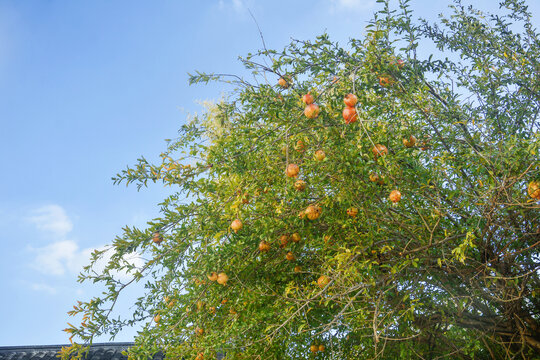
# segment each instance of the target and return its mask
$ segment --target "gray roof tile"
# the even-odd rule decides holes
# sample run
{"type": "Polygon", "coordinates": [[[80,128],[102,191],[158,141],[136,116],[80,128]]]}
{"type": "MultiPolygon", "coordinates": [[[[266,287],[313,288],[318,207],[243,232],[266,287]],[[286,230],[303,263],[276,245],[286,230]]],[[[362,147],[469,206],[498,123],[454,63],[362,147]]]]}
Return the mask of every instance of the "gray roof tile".
{"type": "MultiPolygon", "coordinates": [[[[59,360],[56,356],[62,347],[67,345],[40,345],[36,346],[16,346],[0,347],[0,360],[59,360]]],[[[121,353],[134,343],[99,343],[92,345],[86,358],[88,360],[127,360],[126,356],[121,353]]],[[[163,359],[163,354],[156,354],[153,360],[159,360],[163,359]]]]}
{"type": "MultiPolygon", "coordinates": [[[[69,345],[39,345],[35,346],[12,346],[0,347],[0,360],[58,360],[57,355],[61,348],[69,345]]],[[[87,355],[86,360],[127,360],[127,356],[122,355],[122,351],[133,345],[133,343],[128,342],[118,343],[97,343],[92,345],[87,355]]],[[[164,358],[163,353],[154,354],[153,360],[163,360],[164,358]]],[[[223,359],[223,354],[217,354],[217,360],[223,359]]]]}

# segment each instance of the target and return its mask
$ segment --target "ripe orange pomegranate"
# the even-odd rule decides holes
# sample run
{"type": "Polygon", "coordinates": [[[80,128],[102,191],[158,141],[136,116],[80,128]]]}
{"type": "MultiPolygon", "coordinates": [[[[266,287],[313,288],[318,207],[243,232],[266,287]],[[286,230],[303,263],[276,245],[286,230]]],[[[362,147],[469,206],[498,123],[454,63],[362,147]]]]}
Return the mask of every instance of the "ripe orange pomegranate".
{"type": "Polygon", "coordinates": [[[396,190],[392,190],[389,196],[389,200],[393,202],[394,203],[398,203],[401,199],[401,195],[400,191],[396,190]]]}
{"type": "Polygon", "coordinates": [[[210,281],[216,281],[218,277],[218,274],[215,272],[213,272],[209,275],[207,275],[207,276],[210,281]]]}
{"type": "Polygon", "coordinates": [[[356,217],[358,213],[358,209],[354,207],[350,207],[352,208],[347,209],[347,214],[351,217],[356,217]]]}
{"type": "Polygon", "coordinates": [[[380,157],[378,156],[383,156],[388,154],[388,150],[385,145],[380,144],[376,144],[372,149],[373,154],[375,158],[380,157]]]}
{"type": "Polygon", "coordinates": [[[278,83],[282,88],[287,89],[289,87],[289,83],[285,78],[281,77],[278,81],[278,83]]]}
{"type": "Polygon", "coordinates": [[[408,139],[406,138],[403,139],[403,143],[405,147],[410,148],[414,146],[415,146],[417,140],[416,139],[413,135],[410,135],[410,137],[408,139]]]}
{"type": "Polygon", "coordinates": [[[308,92],[307,94],[303,95],[302,100],[305,103],[303,104],[309,105],[313,103],[314,101],[314,99],[312,95],[308,92]]]}
{"type": "Polygon", "coordinates": [[[302,180],[297,180],[294,185],[294,188],[299,191],[304,191],[306,188],[306,182],[302,180]]]}
{"type": "Polygon", "coordinates": [[[160,234],[159,232],[155,232],[154,234],[153,232],[153,239],[152,237],[153,242],[159,245],[163,240],[163,238],[160,234]]]}
{"type": "Polygon", "coordinates": [[[322,150],[317,150],[314,155],[315,159],[318,161],[322,161],[324,160],[326,156],[324,151],[322,150]]]}
{"type": "Polygon", "coordinates": [[[357,102],[357,98],[355,94],[349,93],[344,98],[344,102],[347,107],[353,107],[355,106],[357,102]]]}
{"type": "Polygon", "coordinates": [[[320,109],[318,105],[316,104],[310,104],[305,107],[304,112],[305,116],[309,119],[314,119],[319,115],[320,109]]]}
{"type": "Polygon", "coordinates": [[[220,284],[225,286],[226,285],[229,278],[224,272],[218,274],[217,282],[220,284]]]}
{"type": "Polygon", "coordinates": [[[284,248],[288,243],[289,239],[288,235],[283,235],[279,237],[280,244],[280,248],[284,248]]]}
{"type": "Polygon", "coordinates": [[[293,253],[289,251],[286,255],[286,259],[289,261],[294,261],[296,259],[293,253]]]}
{"type": "Polygon", "coordinates": [[[243,226],[242,222],[238,219],[235,219],[231,224],[230,226],[232,230],[236,233],[240,230],[241,230],[243,226]]]}
{"type": "Polygon", "coordinates": [[[204,334],[204,330],[201,328],[196,328],[195,333],[196,335],[200,336],[204,334]]]}
{"type": "Polygon", "coordinates": [[[325,346],[322,344],[321,343],[318,347],[318,351],[323,352],[325,351],[325,346]]]}
{"type": "Polygon", "coordinates": [[[294,267],[294,272],[297,273],[301,272],[302,270],[301,266],[297,265],[294,267]]]}
{"type": "Polygon", "coordinates": [[[317,283],[320,288],[324,288],[330,282],[330,278],[328,276],[324,275],[323,275],[318,278],[317,283]]]}
{"type": "Polygon", "coordinates": [[[298,165],[294,164],[289,164],[286,169],[286,175],[289,177],[294,177],[296,178],[298,176],[300,169],[298,165]]]}
{"type": "Polygon", "coordinates": [[[296,144],[295,149],[300,152],[303,152],[305,149],[305,145],[302,140],[298,140],[296,144]]]}
{"type": "Polygon", "coordinates": [[[528,185],[528,193],[531,198],[536,199],[540,199],[540,181],[538,181],[534,180],[536,181],[531,181],[528,185]]]}
{"type": "Polygon", "coordinates": [[[353,123],[357,121],[358,117],[356,110],[354,107],[345,107],[342,114],[345,122],[346,123],[348,124],[353,123]]]}
{"type": "Polygon", "coordinates": [[[322,211],[320,206],[314,205],[310,205],[306,208],[305,213],[309,220],[314,220],[318,218],[320,216],[321,212],[322,211]]]}
{"type": "Polygon", "coordinates": [[[312,345],[310,346],[310,350],[312,353],[316,353],[317,352],[319,347],[317,346],[319,345],[312,345]]]}
{"type": "Polygon", "coordinates": [[[370,181],[374,182],[375,183],[380,185],[384,184],[384,179],[379,175],[375,173],[371,173],[369,176],[370,181]]]}
{"type": "Polygon", "coordinates": [[[404,67],[405,63],[403,60],[399,59],[392,58],[390,61],[390,65],[395,66],[397,66],[398,69],[402,69],[404,67]]]}
{"type": "Polygon", "coordinates": [[[300,235],[297,233],[293,233],[290,238],[293,242],[298,243],[301,239],[300,235]]]}
{"type": "Polygon", "coordinates": [[[204,356],[203,353],[198,353],[198,354],[195,359],[196,360],[204,360],[204,356]]]}
{"type": "Polygon", "coordinates": [[[379,83],[382,87],[386,87],[390,85],[391,83],[391,81],[389,77],[385,76],[381,76],[380,78],[379,76],[379,83]]]}
{"type": "Polygon", "coordinates": [[[268,252],[270,249],[270,244],[269,244],[264,240],[259,243],[259,247],[258,247],[260,252],[268,252]]]}

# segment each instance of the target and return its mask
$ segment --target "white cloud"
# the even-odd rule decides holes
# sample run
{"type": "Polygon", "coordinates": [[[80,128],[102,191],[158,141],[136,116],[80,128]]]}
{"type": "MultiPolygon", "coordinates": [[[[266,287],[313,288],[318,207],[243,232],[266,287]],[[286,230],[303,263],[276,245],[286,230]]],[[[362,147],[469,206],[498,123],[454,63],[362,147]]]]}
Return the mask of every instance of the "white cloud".
{"type": "Polygon", "coordinates": [[[32,211],[30,216],[28,217],[28,221],[35,225],[37,229],[56,237],[63,238],[73,229],[73,224],[62,207],[55,204],[43,206],[32,211]]]}
{"type": "Polygon", "coordinates": [[[233,0],[232,3],[233,1],[233,6],[235,10],[239,11],[243,9],[244,5],[242,1],[243,0],[233,0]]]}
{"type": "MultiPolygon", "coordinates": [[[[123,256],[123,261],[134,266],[138,269],[142,268],[144,264],[144,261],[140,255],[136,252],[132,252],[123,256]]],[[[112,247],[103,254],[103,256],[100,260],[96,262],[94,268],[98,273],[104,269],[106,265],[111,259],[113,252],[112,247]]],[[[132,277],[129,272],[124,270],[122,271],[114,271],[110,273],[116,279],[122,281],[126,281],[131,280],[132,277]]],[[[105,246],[98,249],[101,250],[105,249],[105,246]]]]}
{"type": "Polygon", "coordinates": [[[247,3],[246,5],[245,0],[219,0],[218,5],[221,10],[229,8],[231,8],[237,12],[240,12],[244,11],[247,7],[247,3]]]}
{"type": "Polygon", "coordinates": [[[40,248],[30,248],[36,255],[32,264],[32,267],[41,272],[48,275],[64,275],[67,271],[74,272],[78,272],[83,266],[81,263],[85,256],[88,263],[89,253],[84,255],[84,251],[80,252],[78,250],[78,246],[73,240],[62,240],[40,248]]]}
{"type": "Polygon", "coordinates": [[[332,5],[331,9],[334,11],[355,11],[368,10],[374,8],[376,4],[376,0],[331,0],[332,5]]]}
{"type": "Polygon", "coordinates": [[[57,290],[53,287],[43,283],[32,283],[31,285],[30,283],[30,288],[35,291],[41,292],[45,292],[52,295],[56,294],[57,290]]]}
{"type": "MultiPolygon", "coordinates": [[[[77,274],[82,271],[82,268],[90,263],[90,259],[91,253],[95,250],[92,248],[88,248],[80,250],[76,242],[71,240],[58,241],[40,248],[30,248],[30,252],[37,253],[31,266],[44,274],[54,276],[61,276],[65,274],[77,274]]],[[[139,269],[145,263],[137,252],[125,255],[123,259],[128,263],[133,265],[139,269]]],[[[95,263],[94,268],[98,273],[102,271],[110,260],[112,255],[112,250],[108,250],[100,260],[95,263]]],[[[111,273],[115,279],[122,281],[131,279],[131,275],[125,271],[116,271],[111,273]]],[[[97,248],[102,251],[105,247],[97,248]]]]}
{"type": "MultiPolygon", "coordinates": [[[[69,217],[65,211],[61,206],[52,204],[40,207],[32,211],[27,220],[36,226],[37,229],[48,234],[52,234],[58,240],[42,247],[29,247],[28,250],[35,254],[32,262],[31,267],[46,275],[53,276],[62,276],[67,274],[71,275],[80,273],[85,265],[90,264],[90,257],[95,248],[90,248],[80,249],[76,241],[66,238],[67,234],[72,231],[73,225],[69,217]]],[[[94,264],[95,271],[99,273],[103,270],[111,259],[113,252],[111,248],[103,254],[101,259],[94,264]]],[[[144,262],[138,253],[134,252],[123,256],[123,260],[127,263],[139,268],[143,266],[144,262]]],[[[123,281],[131,279],[131,275],[125,271],[115,271],[111,272],[112,276],[118,280],[123,281]]],[[[98,246],[97,250],[103,250],[106,246],[98,246]]]]}

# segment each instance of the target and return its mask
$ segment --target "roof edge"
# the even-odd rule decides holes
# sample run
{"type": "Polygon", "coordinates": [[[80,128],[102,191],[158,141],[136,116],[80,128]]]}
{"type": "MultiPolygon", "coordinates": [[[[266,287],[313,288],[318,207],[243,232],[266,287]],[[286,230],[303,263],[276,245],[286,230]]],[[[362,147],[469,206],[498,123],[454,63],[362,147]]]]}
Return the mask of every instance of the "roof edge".
{"type": "MultiPolygon", "coordinates": [[[[13,351],[18,351],[31,350],[35,351],[42,350],[51,350],[60,349],[64,347],[70,346],[72,344],[59,344],[57,345],[32,345],[10,346],[0,346],[0,352],[13,351]]],[[[91,345],[91,349],[98,348],[126,348],[134,345],[134,342],[110,342],[106,343],[94,343],[91,345]]]]}

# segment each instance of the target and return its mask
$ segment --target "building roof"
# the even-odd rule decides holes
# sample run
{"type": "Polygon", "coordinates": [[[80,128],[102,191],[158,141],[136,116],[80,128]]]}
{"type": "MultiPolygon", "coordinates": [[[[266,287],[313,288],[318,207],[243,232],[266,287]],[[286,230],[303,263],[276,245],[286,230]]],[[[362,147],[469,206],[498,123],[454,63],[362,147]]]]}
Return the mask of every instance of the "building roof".
{"type": "MultiPolygon", "coordinates": [[[[35,346],[0,346],[0,360],[59,360],[57,355],[61,348],[68,345],[37,345],[35,346]]],[[[126,350],[135,344],[131,342],[116,342],[112,343],[96,343],[92,344],[85,360],[127,360],[127,356],[122,355],[122,351],[126,350]]],[[[153,360],[163,360],[164,356],[161,352],[154,355],[153,360]]],[[[225,357],[221,352],[216,355],[216,360],[220,360],[225,357]]]]}
{"type": "MultiPolygon", "coordinates": [[[[58,360],[57,355],[61,348],[68,345],[39,345],[35,346],[16,346],[0,347],[0,360],[58,360]]],[[[126,360],[127,356],[122,355],[122,352],[134,344],[130,342],[118,342],[116,343],[96,343],[92,345],[87,355],[86,360],[126,360]]],[[[153,360],[159,360],[163,359],[163,354],[156,354],[153,360]]]]}

